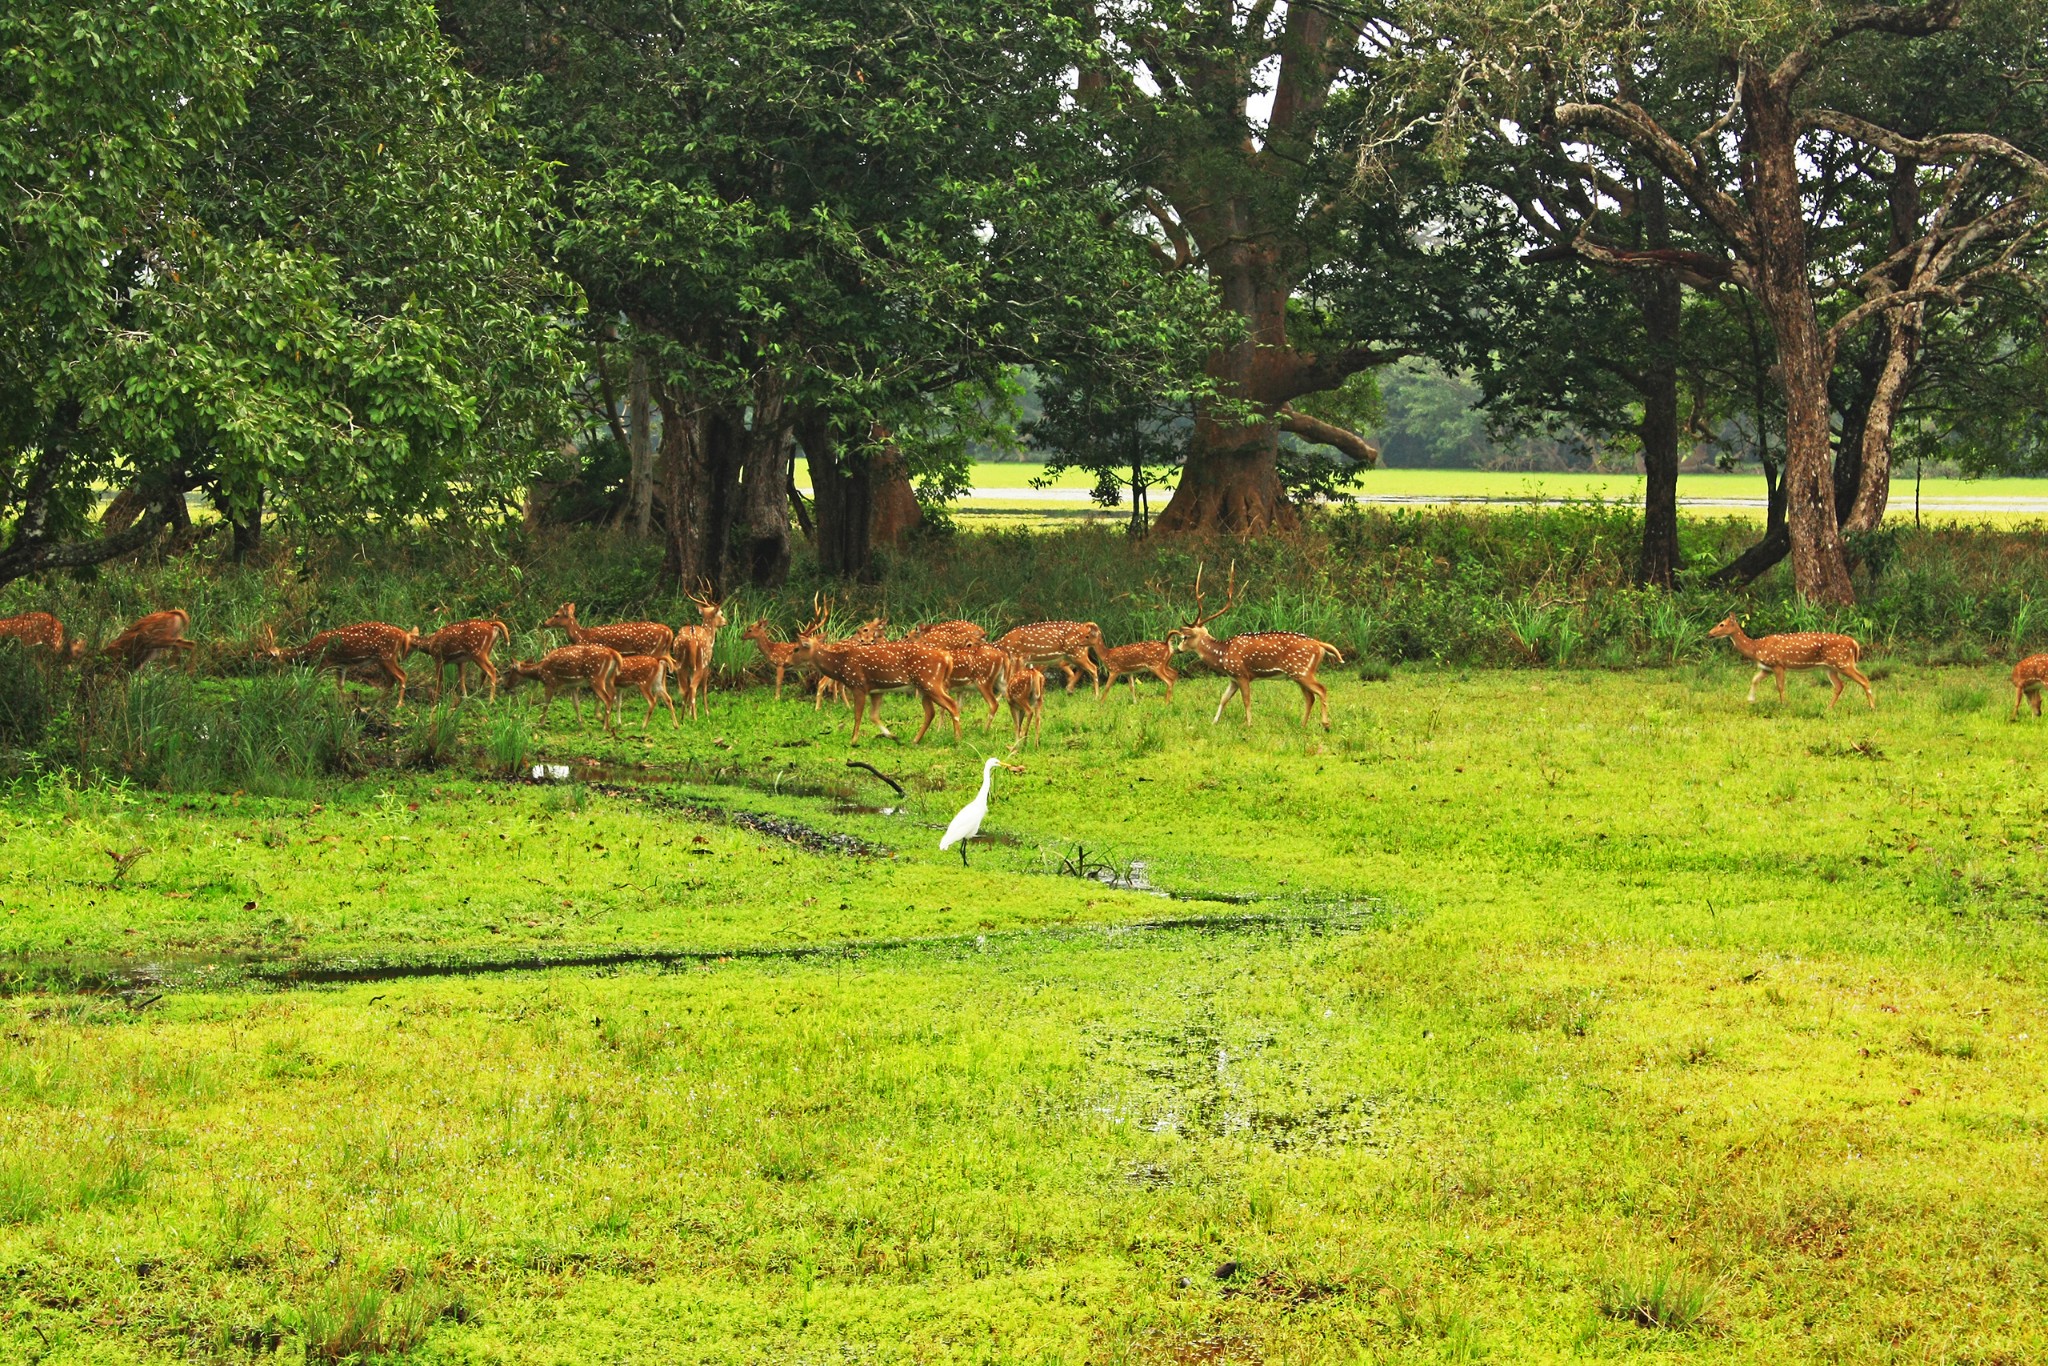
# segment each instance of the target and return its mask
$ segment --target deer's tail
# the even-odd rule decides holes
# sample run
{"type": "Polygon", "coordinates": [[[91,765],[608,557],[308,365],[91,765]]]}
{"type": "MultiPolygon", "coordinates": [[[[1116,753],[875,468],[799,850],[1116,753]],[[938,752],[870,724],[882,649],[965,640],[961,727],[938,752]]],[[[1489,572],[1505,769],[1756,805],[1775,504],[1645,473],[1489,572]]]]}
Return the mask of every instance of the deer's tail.
{"type": "Polygon", "coordinates": [[[509,649],[511,642],[509,627],[504,622],[493,619],[489,624],[494,628],[496,633],[502,636],[506,645],[509,649]]]}
{"type": "Polygon", "coordinates": [[[1322,643],[1322,651],[1334,662],[1340,664],[1344,662],[1344,657],[1341,651],[1333,645],[1326,643],[1322,643]]]}

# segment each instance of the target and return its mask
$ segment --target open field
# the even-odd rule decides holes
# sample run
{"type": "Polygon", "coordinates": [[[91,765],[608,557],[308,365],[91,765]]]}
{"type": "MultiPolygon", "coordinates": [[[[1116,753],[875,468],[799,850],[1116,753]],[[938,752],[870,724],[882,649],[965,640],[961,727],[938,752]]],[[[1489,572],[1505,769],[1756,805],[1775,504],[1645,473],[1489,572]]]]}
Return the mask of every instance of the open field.
{"type": "Polygon", "coordinates": [[[1025,775],[998,774],[990,832],[964,869],[936,831],[971,791],[989,732],[859,748],[910,795],[845,766],[845,712],[720,692],[706,721],[605,739],[557,714],[526,756],[596,780],[536,786],[493,779],[478,753],[513,706],[465,711],[455,764],[322,782],[303,797],[192,796],[47,779],[0,804],[0,911],[14,991],[0,1006],[0,1271],[11,1288],[0,1355],[28,1361],[314,1358],[412,1348],[415,1361],[2032,1361],[2048,1353],[2040,1181],[2048,1136],[2048,823],[2039,794],[2048,730],[2007,720],[2002,670],[1881,667],[1876,714],[1797,681],[1788,704],[1743,705],[1746,670],[1719,656],[1655,672],[1402,669],[1378,684],[1332,667],[1334,731],[1303,733],[1292,688],[1261,684],[1254,725],[1209,724],[1217,683],[1190,678],[1172,702],[1055,695],[1025,775]],[[1167,897],[1072,876],[1063,866],[1128,875],[1134,863],[1167,897]],[[147,852],[120,877],[104,850],[147,852]],[[583,966],[507,972],[547,956],[583,966]]]}

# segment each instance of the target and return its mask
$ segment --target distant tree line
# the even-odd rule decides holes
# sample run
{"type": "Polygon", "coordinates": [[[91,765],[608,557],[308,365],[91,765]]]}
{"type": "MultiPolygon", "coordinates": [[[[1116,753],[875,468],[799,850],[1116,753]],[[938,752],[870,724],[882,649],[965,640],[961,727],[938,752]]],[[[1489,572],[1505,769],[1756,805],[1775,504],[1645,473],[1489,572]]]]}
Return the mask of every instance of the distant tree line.
{"type": "Polygon", "coordinates": [[[1893,466],[1932,455],[1969,470],[2043,468],[2042,247],[2048,227],[2048,0],[1679,0],[1652,8],[1592,0],[469,0],[115,0],[91,7],[23,0],[0,11],[0,577],[87,566],[190,531],[188,498],[210,500],[247,554],[271,524],[493,527],[517,512],[605,521],[659,541],[672,582],[777,584],[802,534],[827,572],[851,576],[963,487],[972,454],[1022,438],[1110,489],[1176,483],[1162,509],[1135,500],[1134,530],[1252,534],[1295,526],[1301,499],[1354,484],[1379,450],[1509,442],[1533,460],[1632,455],[1648,476],[1640,581],[1673,583],[1680,455],[1710,446],[1763,467],[1771,509],[1764,535],[1721,573],[1739,582],[1788,557],[1800,594],[1849,602],[1859,538],[1881,525],[1893,466]]]}

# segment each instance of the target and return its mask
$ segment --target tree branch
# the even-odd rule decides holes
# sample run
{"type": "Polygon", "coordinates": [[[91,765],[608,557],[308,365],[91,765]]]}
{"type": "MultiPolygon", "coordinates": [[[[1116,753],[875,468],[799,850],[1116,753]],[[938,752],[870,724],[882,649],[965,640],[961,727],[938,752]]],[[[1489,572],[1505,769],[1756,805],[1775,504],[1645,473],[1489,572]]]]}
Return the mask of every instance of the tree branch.
{"type": "Polygon", "coordinates": [[[1861,32],[1882,32],[1905,37],[1920,37],[1955,27],[1960,9],[1959,0],[1929,0],[1928,4],[1917,6],[1872,5],[1847,12],[1819,41],[1795,51],[1782,60],[1770,77],[1773,87],[1788,91],[1804,79],[1823,51],[1848,37],[1861,32]]]}
{"type": "Polygon", "coordinates": [[[1299,411],[1290,406],[1284,406],[1277,417],[1280,430],[1294,434],[1312,442],[1333,447],[1366,467],[1376,467],[1379,455],[1378,446],[1346,429],[1299,411]]]}
{"type": "Polygon", "coordinates": [[[1755,242],[1748,215],[1736,199],[1713,184],[1689,151],[1640,107],[1620,100],[1612,103],[1568,103],[1557,105],[1553,115],[1558,127],[1600,131],[1623,140],[1644,155],[1694,203],[1746,259],[1755,255],[1755,242]]]}
{"type": "Polygon", "coordinates": [[[1946,133],[1917,140],[1841,111],[1824,108],[1809,111],[1801,120],[1802,128],[1821,128],[1898,156],[1926,163],[1944,163],[1971,156],[1988,157],[2005,162],[2035,180],[2048,181],[2048,164],[2001,139],[1986,133],[1946,133]]]}

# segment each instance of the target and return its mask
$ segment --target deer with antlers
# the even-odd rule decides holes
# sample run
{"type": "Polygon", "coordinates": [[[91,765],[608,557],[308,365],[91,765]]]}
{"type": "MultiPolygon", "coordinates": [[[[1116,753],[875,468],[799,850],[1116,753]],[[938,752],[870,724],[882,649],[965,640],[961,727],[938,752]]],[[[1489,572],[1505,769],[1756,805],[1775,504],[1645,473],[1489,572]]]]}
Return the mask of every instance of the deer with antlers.
{"type": "Polygon", "coordinates": [[[578,728],[581,724],[580,700],[582,688],[588,687],[594,695],[601,724],[610,732],[616,700],[616,680],[623,666],[623,656],[607,645],[581,644],[552,649],[538,660],[512,662],[508,686],[529,680],[540,682],[545,692],[540,720],[544,724],[557,692],[569,690],[578,728]]]}
{"type": "Polygon", "coordinates": [[[886,737],[895,738],[878,713],[883,692],[912,691],[923,705],[923,723],[912,743],[920,742],[931,726],[935,710],[944,710],[951,719],[957,742],[960,731],[960,706],[946,690],[951,668],[950,656],[943,650],[904,641],[830,642],[823,636],[830,609],[829,602],[800,636],[793,656],[794,662],[812,667],[841,686],[854,711],[853,744],[857,744],[864,711],[871,712],[875,727],[886,737]]]}
{"type": "Polygon", "coordinates": [[[699,714],[699,696],[708,693],[708,682],[717,631],[728,623],[721,603],[709,594],[709,584],[702,584],[700,592],[688,595],[700,614],[700,624],[680,626],[675,633],[675,656],[678,661],[678,676],[694,720],[699,714]]]}
{"type": "Polygon", "coordinates": [[[105,647],[104,653],[134,671],[159,658],[176,658],[182,653],[197,651],[196,643],[184,639],[183,634],[190,622],[189,613],[175,608],[154,612],[141,617],[105,647]]]}
{"type": "Polygon", "coordinates": [[[488,700],[494,702],[500,675],[492,660],[492,653],[500,636],[510,646],[509,628],[501,621],[493,619],[473,619],[450,624],[417,638],[411,651],[428,655],[435,664],[435,694],[437,701],[444,690],[445,669],[452,662],[457,668],[459,689],[464,700],[468,700],[467,671],[474,664],[488,684],[488,700]]]}
{"type": "Polygon", "coordinates": [[[1850,636],[1832,633],[1800,632],[1749,638],[1733,613],[1708,631],[1709,638],[1728,638],[1736,652],[1756,665],[1746,701],[1754,705],[1756,684],[1768,672],[1774,676],[1780,702],[1785,698],[1785,674],[1791,670],[1825,669],[1834,684],[1829,706],[1831,712],[1844,689],[1847,680],[1853,680],[1864,689],[1870,709],[1875,709],[1874,691],[1868,678],[1859,671],[1861,645],[1850,636]]]}
{"type": "Polygon", "coordinates": [[[576,618],[576,603],[566,603],[540,625],[544,628],[564,629],[572,644],[609,647],[621,655],[634,654],[654,656],[674,654],[675,632],[665,625],[650,620],[591,627],[580,626],[576,618]]]}
{"type": "Polygon", "coordinates": [[[1013,725],[1013,752],[1028,740],[1037,741],[1040,732],[1046,679],[1044,673],[1016,656],[1011,656],[1006,667],[1006,694],[1013,725]]]}
{"type": "Polygon", "coordinates": [[[1103,676],[1096,686],[1098,701],[1111,690],[1118,678],[1127,676],[1133,699],[1137,699],[1136,672],[1148,671],[1165,683],[1165,700],[1171,701],[1175,682],[1179,676],[1169,663],[1175,647],[1170,639],[1161,641],[1143,641],[1116,647],[1098,648],[1097,652],[1102,662],[1103,676]]]}
{"type": "Polygon", "coordinates": [[[1079,674],[1084,673],[1093,684],[1099,675],[1089,653],[1092,648],[1102,648],[1102,634],[1094,622],[1046,621],[1015,628],[993,643],[999,649],[1018,656],[1035,668],[1057,663],[1066,671],[1068,692],[1072,692],[1079,674]]]}
{"type": "Polygon", "coordinates": [[[67,640],[65,628],[60,620],[52,613],[36,611],[0,619],[0,638],[13,638],[30,650],[46,652],[52,661],[59,663],[75,663],[83,658],[86,648],[84,641],[77,639],[67,640]]]}
{"type": "Polygon", "coordinates": [[[412,653],[420,638],[420,632],[379,622],[363,622],[319,632],[303,645],[288,650],[277,647],[273,630],[265,625],[256,654],[262,658],[310,665],[316,670],[334,669],[337,698],[342,697],[344,680],[353,670],[374,665],[367,679],[387,692],[396,687],[394,706],[403,706],[408,679],[401,662],[412,653]]]}
{"type": "Polygon", "coordinates": [[[1251,719],[1250,689],[1254,678],[1288,678],[1301,688],[1305,703],[1304,726],[1313,719],[1319,702],[1323,729],[1330,729],[1326,688],[1315,675],[1325,657],[1341,663],[1344,657],[1336,647],[1301,633],[1278,631],[1246,633],[1218,642],[1206,626],[1238,604],[1233,562],[1227,586],[1225,605],[1213,612],[1205,613],[1199,566],[1195,588],[1195,618],[1169,634],[1169,642],[1182,641],[1210,667],[1230,679],[1211,723],[1216,724],[1234,693],[1242,698],[1246,725],[1251,719]]]}
{"type": "Polygon", "coordinates": [[[669,709],[673,729],[680,725],[675,704],[667,689],[667,678],[672,675],[680,676],[680,668],[675,660],[668,656],[636,656],[623,657],[614,682],[614,710],[622,709],[625,686],[636,687],[646,701],[646,711],[643,717],[643,734],[647,730],[658,700],[669,709]]]}

